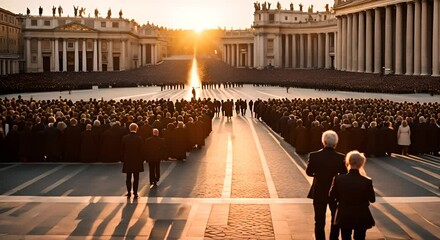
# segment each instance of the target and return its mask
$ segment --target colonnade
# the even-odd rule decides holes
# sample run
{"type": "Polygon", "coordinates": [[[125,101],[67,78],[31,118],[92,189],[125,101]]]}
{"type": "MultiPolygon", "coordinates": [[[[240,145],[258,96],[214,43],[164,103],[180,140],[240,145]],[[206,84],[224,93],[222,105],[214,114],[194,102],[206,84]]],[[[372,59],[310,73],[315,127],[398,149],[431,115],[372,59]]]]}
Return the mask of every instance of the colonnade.
{"type": "Polygon", "coordinates": [[[332,66],[332,61],[331,54],[334,50],[334,32],[324,32],[322,33],[292,34],[286,34],[276,35],[274,45],[274,64],[276,67],[293,68],[323,68],[330,69],[332,66]]]}
{"type": "Polygon", "coordinates": [[[6,75],[19,73],[19,60],[17,59],[0,59],[0,75],[6,75]]]}
{"type": "Polygon", "coordinates": [[[129,40],[123,39],[114,40],[112,39],[88,39],[84,38],[76,39],[57,38],[53,39],[39,38],[33,39],[27,38],[25,41],[25,56],[27,72],[35,72],[52,71],[50,72],[72,71],[76,72],[83,71],[120,71],[132,68],[132,64],[135,67],[143,66],[147,64],[155,64],[160,60],[158,56],[159,52],[156,44],[138,44],[138,52],[134,50],[138,56],[137,63],[131,64],[134,58],[132,52],[132,44],[129,40]],[[42,49],[42,41],[50,41],[50,49],[42,49]],[[31,41],[36,40],[36,48],[31,49],[31,41]],[[68,53],[73,54],[73,62],[72,57],[68,58],[68,53]],[[114,46],[117,42],[120,47],[116,49],[114,46]],[[44,58],[51,59],[46,62],[44,58]],[[73,48],[70,46],[67,44],[73,44],[73,48]],[[147,47],[151,48],[149,49],[147,55],[147,47]],[[93,42],[92,46],[87,45],[93,42]],[[106,47],[103,46],[105,42],[106,47]]]}
{"type": "Polygon", "coordinates": [[[232,66],[237,67],[254,67],[255,62],[254,61],[254,44],[250,43],[238,43],[236,44],[224,44],[223,47],[223,53],[222,55],[223,61],[232,66]]]}
{"type": "Polygon", "coordinates": [[[416,75],[428,75],[439,76],[439,28],[440,0],[416,0],[411,2],[403,2],[391,5],[366,10],[337,17],[338,34],[337,43],[338,48],[336,62],[336,68],[345,71],[375,73],[388,72],[397,74],[416,75]]]}

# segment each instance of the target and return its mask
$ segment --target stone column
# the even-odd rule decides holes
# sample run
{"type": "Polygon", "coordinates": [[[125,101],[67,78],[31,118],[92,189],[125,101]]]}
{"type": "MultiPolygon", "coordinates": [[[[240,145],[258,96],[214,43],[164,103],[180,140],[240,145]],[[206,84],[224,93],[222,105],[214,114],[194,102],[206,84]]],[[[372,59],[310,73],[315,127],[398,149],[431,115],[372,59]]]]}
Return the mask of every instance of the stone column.
{"type": "Polygon", "coordinates": [[[112,71],[114,70],[113,67],[113,40],[109,39],[111,40],[108,40],[108,47],[107,45],[108,49],[107,53],[108,55],[108,64],[107,69],[108,71],[112,71]]]}
{"type": "Polygon", "coordinates": [[[352,19],[353,17],[352,30],[352,70],[353,72],[357,72],[358,70],[358,17],[356,13],[354,13],[352,19]]]}
{"type": "Polygon", "coordinates": [[[237,45],[233,44],[231,46],[231,66],[235,67],[237,66],[236,63],[236,49],[235,51],[236,46],[237,45]]]}
{"type": "Polygon", "coordinates": [[[236,59],[237,67],[241,67],[240,51],[239,44],[236,44],[236,59]]]}
{"type": "Polygon", "coordinates": [[[358,64],[357,68],[358,72],[364,72],[365,70],[365,19],[364,12],[359,12],[358,21],[358,27],[359,25],[358,32],[358,48],[357,52],[358,60],[358,64]]]}
{"type": "Polygon", "coordinates": [[[292,68],[296,68],[297,66],[297,51],[296,44],[297,46],[296,38],[296,34],[293,34],[292,37],[292,68]]]}
{"type": "Polygon", "coordinates": [[[313,43],[312,42],[312,36],[309,32],[309,34],[307,34],[307,68],[312,68],[313,59],[312,50],[313,43]]]}
{"type": "Polygon", "coordinates": [[[58,39],[55,39],[54,42],[54,70],[55,72],[59,72],[60,71],[59,60],[59,43],[58,39]]]}
{"type": "Polygon", "coordinates": [[[92,40],[94,41],[93,48],[93,70],[94,72],[98,71],[98,52],[97,43],[97,39],[92,40]]]}
{"type": "Polygon", "coordinates": [[[376,8],[375,11],[375,18],[374,43],[374,73],[379,73],[381,72],[382,64],[381,57],[382,59],[382,51],[381,46],[382,41],[381,24],[381,13],[380,8],[376,8]]]}
{"type": "Polygon", "coordinates": [[[227,44],[223,44],[222,51],[222,61],[225,62],[226,62],[225,59],[226,45],[227,44]]]}
{"type": "Polygon", "coordinates": [[[143,46],[143,49],[140,51],[144,51],[142,53],[142,59],[139,58],[141,57],[137,58],[142,61],[142,65],[145,66],[147,63],[147,44],[143,44],[140,46],[143,46]]]}
{"type": "Polygon", "coordinates": [[[67,39],[63,39],[63,72],[67,72],[67,39]]]}
{"type": "MultiPolygon", "coordinates": [[[[428,52],[428,7],[427,0],[422,0],[421,29],[421,73],[422,75],[426,75],[430,74],[431,69],[429,64],[430,60],[429,58],[430,56],[428,52]]],[[[439,22],[435,23],[433,24],[437,26],[438,26],[439,22]]]]}
{"type": "Polygon", "coordinates": [[[25,54],[26,58],[26,72],[30,72],[31,64],[31,39],[27,38],[26,40],[25,38],[26,50],[25,54]]]}
{"type": "Polygon", "coordinates": [[[305,48],[304,39],[304,35],[302,34],[298,35],[300,36],[300,68],[304,68],[305,66],[305,53],[304,46],[305,48]]]}
{"type": "Polygon", "coordinates": [[[82,50],[82,71],[85,72],[87,71],[87,56],[86,51],[87,53],[87,48],[86,39],[83,39],[82,50]]]}
{"type": "Polygon", "coordinates": [[[79,71],[79,43],[77,38],[74,43],[74,71],[77,72],[79,71]]]}
{"type": "Polygon", "coordinates": [[[397,3],[396,8],[396,34],[395,39],[396,39],[395,43],[396,43],[395,64],[395,74],[401,74],[403,73],[402,64],[403,58],[402,47],[403,49],[402,41],[404,36],[402,34],[402,21],[403,23],[402,5],[397,3]]]}
{"type": "Polygon", "coordinates": [[[318,43],[317,50],[318,54],[317,56],[318,62],[317,67],[320,68],[324,68],[325,61],[324,60],[325,54],[325,50],[323,48],[324,44],[323,35],[322,33],[318,33],[318,43]]]}
{"type": "Polygon", "coordinates": [[[342,60],[341,69],[342,71],[346,71],[347,69],[347,16],[344,16],[342,19],[342,36],[341,34],[342,42],[342,50],[341,48],[342,54],[342,60]]]}
{"type": "Polygon", "coordinates": [[[352,31],[353,15],[351,14],[347,16],[347,34],[346,38],[347,46],[347,71],[352,71],[352,47],[353,43],[352,40],[352,36],[353,32],[352,31]]]}
{"type": "Polygon", "coordinates": [[[99,39],[98,42],[99,40],[98,45],[98,71],[100,71],[101,73],[102,69],[102,40],[99,39]]]}
{"type": "Polygon", "coordinates": [[[160,47],[160,45],[156,44],[155,45],[155,64],[157,64],[160,60],[161,62],[161,57],[159,49],[160,47]]]}
{"type": "Polygon", "coordinates": [[[251,59],[253,58],[251,58],[252,54],[251,56],[252,51],[251,44],[247,44],[247,67],[252,67],[252,63],[251,59]]]}
{"type": "Polygon", "coordinates": [[[415,0],[415,5],[414,26],[414,75],[420,75],[421,71],[421,5],[420,0],[415,0]]]}
{"type": "Polygon", "coordinates": [[[290,51],[289,50],[289,36],[287,33],[285,36],[285,63],[284,68],[288,68],[290,67],[290,63],[289,59],[290,61],[289,55],[290,51]]]}
{"type": "Polygon", "coordinates": [[[122,40],[121,43],[122,47],[121,45],[121,55],[120,60],[121,64],[120,69],[122,71],[126,70],[126,40],[122,40]]]}
{"type": "Polygon", "coordinates": [[[276,34],[274,41],[274,66],[276,67],[280,67],[281,63],[282,63],[280,53],[281,53],[280,49],[281,47],[280,42],[280,38],[281,38],[280,34],[276,34]]]}
{"type": "Polygon", "coordinates": [[[338,29],[336,42],[335,46],[337,46],[337,51],[335,55],[336,61],[336,69],[341,70],[342,64],[342,37],[341,39],[342,31],[342,17],[338,17],[337,20],[337,25],[338,29]]]}
{"type": "Polygon", "coordinates": [[[254,67],[258,68],[259,66],[258,59],[258,55],[257,57],[258,52],[257,49],[259,49],[258,40],[258,35],[254,35],[254,40],[253,38],[254,43],[253,54],[253,59],[254,67]]]}
{"type": "Polygon", "coordinates": [[[38,39],[37,48],[37,60],[38,72],[43,72],[43,61],[42,52],[41,39],[38,39]]]}
{"type": "Polygon", "coordinates": [[[329,32],[325,33],[325,52],[324,50],[325,67],[326,69],[330,69],[331,67],[330,47],[330,36],[331,36],[329,32]]]}
{"type": "Polygon", "coordinates": [[[393,66],[392,65],[392,57],[393,41],[392,16],[392,5],[391,7],[390,5],[386,7],[385,26],[385,69],[387,69],[392,70],[393,66]]]}
{"type": "Polygon", "coordinates": [[[439,42],[439,38],[440,24],[435,24],[440,22],[440,15],[439,17],[440,11],[440,0],[434,0],[433,7],[434,8],[433,13],[433,46],[432,50],[433,54],[432,61],[432,76],[438,76],[440,75],[439,56],[439,47],[440,49],[439,42]]]}
{"type": "Polygon", "coordinates": [[[414,14],[413,16],[414,12],[413,4],[409,2],[407,4],[407,12],[406,33],[406,65],[405,74],[408,75],[413,75],[414,63],[414,14]]]}
{"type": "Polygon", "coordinates": [[[373,23],[372,10],[367,10],[366,13],[366,31],[365,42],[366,44],[365,57],[366,65],[365,63],[366,68],[365,69],[367,73],[372,73],[373,71],[373,23]]]}

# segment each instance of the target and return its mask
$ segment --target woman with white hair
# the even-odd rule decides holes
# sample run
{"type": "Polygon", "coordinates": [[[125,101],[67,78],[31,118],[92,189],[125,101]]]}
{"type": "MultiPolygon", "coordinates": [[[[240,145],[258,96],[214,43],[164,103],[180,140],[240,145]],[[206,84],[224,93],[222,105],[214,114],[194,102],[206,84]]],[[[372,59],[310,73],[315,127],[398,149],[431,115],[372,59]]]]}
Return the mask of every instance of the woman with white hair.
{"type": "Polygon", "coordinates": [[[374,226],[375,222],[369,209],[369,204],[375,202],[375,195],[371,179],[367,177],[364,168],[366,158],[363,153],[356,151],[351,151],[346,156],[346,162],[349,172],[347,174],[336,176],[333,182],[330,192],[330,198],[335,200],[338,202],[338,206],[334,224],[340,226],[342,240],[352,239],[351,236],[354,230],[354,239],[358,240],[365,239],[366,235],[366,230],[374,226]]]}
{"type": "Polygon", "coordinates": [[[403,120],[401,124],[398,129],[397,133],[397,137],[398,145],[402,147],[402,155],[408,155],[408,149],[411,143],[411,131],[409,126],[406,120],[403,120]]]}

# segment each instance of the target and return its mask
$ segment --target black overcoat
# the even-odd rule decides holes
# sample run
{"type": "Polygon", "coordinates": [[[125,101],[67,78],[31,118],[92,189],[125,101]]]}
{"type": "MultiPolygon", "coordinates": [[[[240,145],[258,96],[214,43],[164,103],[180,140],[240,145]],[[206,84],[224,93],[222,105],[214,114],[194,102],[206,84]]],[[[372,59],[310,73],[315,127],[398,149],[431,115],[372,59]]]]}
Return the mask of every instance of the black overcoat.
{"type": "Polygon", "coordinates": [[[368,229],[375,225],[375,222],[368,207],[370,203],[375,202],[375,195],[371,179],[365,177],[360,175],[358,170],[353,169],[347,174],[341,175],[336,177],[331,188],[330,195],[331,199],[335,199],[338,203],[338,207],[334,224],[338,225],[342,228],[357,229],[368,229]]]}
{"type": "Polygon", "coordinates": [[[143,162],[142,149],[143,145],[143,141],[140,136],[133,132],[129,134],[124,136],[121,143],[121,149],[123,166],[122,173],[136,173],[144,171],[143,162]]]}

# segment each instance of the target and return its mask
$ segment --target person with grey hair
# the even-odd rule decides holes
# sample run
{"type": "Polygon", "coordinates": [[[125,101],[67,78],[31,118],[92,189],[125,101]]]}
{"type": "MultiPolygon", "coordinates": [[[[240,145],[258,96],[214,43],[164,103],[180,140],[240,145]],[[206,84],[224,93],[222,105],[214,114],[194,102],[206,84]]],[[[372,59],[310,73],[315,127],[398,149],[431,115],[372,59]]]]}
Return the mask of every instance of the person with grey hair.
{"type": "Polygon", "coordinates": [[[402,155],[408,155],[408,149],[411,144],[411,131],[409,126],[406,120],[403,120],[400,125],[397,132],[397,141],[399,146],[401,146],[402,150],[402,155]]]}
{"type": "Polygon", "coordinates": [[[121,172],[126,173],[126,178],[127,198],[131,198],[131,192],[133,189],[133,194],[135,199],[139,198],[138,197],[139,173],[144,171],[143,162],[142,150],[143,144],[141,137],[137,135],[138,125],[135,123],[130,123],[129,128],[130,133],[124,136],[121,143],[123,168],[121,172]],[[132,182],[132,177],[133,179],[133,185],[132,182]]]}
{"type": "Polygon", "coordinates": [[[165,159],[166,155],[166,147],[165,140],[159,137],[159,131],[156,127],[152,130],[153,136],[145,140],[144,146],[143,151],[144,149],[144,159],[148,162],[149,166],[149,172],[150,186],[156,187],[159,181],[160,177],[160,161],[165,159]]]}
{"type": "Polygon", "coordinates": [[[369,204],[375,202],[375,194],[372,181],[365,173],[364,167],[366,160],[365,155],[357,151],[352,151],[347,154],[346,158],[347,166],[349,170],[348,174],[336,176],[333,182],[330,192],[330,198],[333,200],[338,202],[338,208],[334,223],[341,228],[341,234],[342,240],[352,239],[352,232],[354,232],[354,239],[359,240],[365,239],[366,235],[366,230],[374,226],[375,222],[373,217],[369,209],[369,204]]]}
{"type": "MultiPolygon", "coordinates": [[[[330,199],[328,194],[330,189],[333,178],[338,175],[347,173],[347,169],[345,165],[344,155],[335,151],[338,141],[338,137],[337,133],[331,130],[328,130],[323,133],[321,138],[324,148],[318,151],[310,153],[308,163],[306,170],[307,175],[314,178],[311,188],[307,197],[313,199],[313,203],[315,215],[315,239],[326,239],[324,230],[325,226],[327,204],[329,206],[331,213],[332,224],[334,219],[337,205],[335,201],[330,199]]],[[[331,240],[338,239],[339,233],[339,227],[331,224],[330,237],[331,240]]]]}

